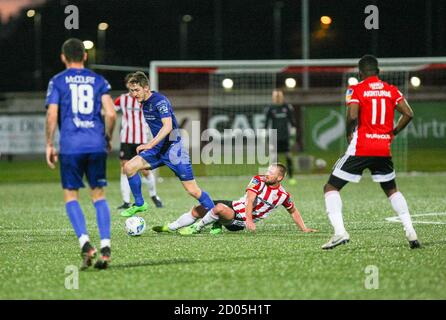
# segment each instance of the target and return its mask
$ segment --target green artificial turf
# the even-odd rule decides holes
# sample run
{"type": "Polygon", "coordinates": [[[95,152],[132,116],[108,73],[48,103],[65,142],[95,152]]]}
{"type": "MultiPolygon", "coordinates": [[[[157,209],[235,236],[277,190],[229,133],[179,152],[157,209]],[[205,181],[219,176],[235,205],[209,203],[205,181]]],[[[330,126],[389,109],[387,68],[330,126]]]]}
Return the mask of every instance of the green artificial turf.
{"type": "MultiPolygon", "coordinates": [[[[158,184],[158,192],[165,205],[163,209],[156,209],[152,204],[149,212],[142,215],[147,223],[147,229],[141,237],[129,237],[124,230],[124,220],[115,209],[121,202],[118,180],[111,181],[106,193],[112,212],[112,264],[108,270],[99,271],[92,269],[79,273],[78,289],[67,289],[64,284],[71,279],[70,266],[79,267],[80,260],[78,243],[65,212],[60,185],[56,182],[0,183],[0,299],[446,299],[446,215],[414,216],[414,221],[433,222],[437,223],[414,224],[424,248],[417,250],[409,250],[401,224],[388,222],[384,219],[393,215],[391,206],[378,186],[366,175],[360,184],[348,184],[342,192],[346,227],[351,237],[350,243],[330,251],[322,251],[319,247],[330,238],[332,231],[326,216],[322,188],[328,176],[299,176],[297,186],[286,186],[308,226],[319,229],[319,233],[307,234],[301,233],[283,208],[276,211],[266,220],[258,224],[257,233],[225,231],[222,235],[214,236],[206,232],[197,236],[183,237],[176,234],[157,234],[151,230],[152,226],[172,221],[197,202],[188,196],[177,179],[168,177],[158,184]],[[377,266],[378,289],[366,289],[368,266],[377,266]]],[[[446,177],[443,173],[433,175],[399,176],[397,181],[409,204],[413,215],[429,213],[446,213],[446,199],[444,195],[446,177]]],[[[215,199],[237,199],[242,195],[250,176],[215,178],[197,177],[199,184],[215,199]]],[[[89,199],[87,190],[81,190],[81,204],[85,213],[90,236],[95,244],[99,244],[94,209],[89,199]]]]}

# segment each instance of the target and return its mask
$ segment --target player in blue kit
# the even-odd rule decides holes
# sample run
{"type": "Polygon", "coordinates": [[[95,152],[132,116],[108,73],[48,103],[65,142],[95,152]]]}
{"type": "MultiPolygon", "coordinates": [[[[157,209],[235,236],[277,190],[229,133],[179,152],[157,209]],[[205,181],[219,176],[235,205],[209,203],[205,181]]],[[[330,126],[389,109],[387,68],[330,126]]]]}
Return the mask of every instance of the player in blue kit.
{"type": "Polygon", "coordinates": [[[47,113],[46,130],[46,159],[48,165],[52,170],[60,157],[60,172],[67,215],[70,220],[80,244],[81,249],[82,263],[81,269],[85,269],[92,265],[93,260],[96,256],[97,250],[90,242],[83,213],[78,201],[80,188],[84,187],[82,176],[86,175],[91,191],[91,198],[95,207],[101,242],[100,258],[95,262],[95,268],[104,269],[109,265],[111,253],[110,244],[110,210],[105,197],[106,175],[106,159],[116,119],[116,115],[112,98],[108,93],[111,88],[108,82],[101,76],[83,67],[87,57],[83,43],[79,39],[71,38],[64,42],[62,47],[61,60],[66,65],[66,70],[54,76],[49,82],[46,100],[47,113]],[[53,144],[54,133],[58,124],[60,133],[60,154],[58,154],[53,144]],[[104,119],[100,113],[104,108],[104,119]]]}
{"type": "MultiPolygon", "coordinates": [[[[161,166],[166,165],[172,170],[182,183],[186,191],[193,197],[198,200],[208,213],[212,216],[213,201],[207,193],[199,188],[194,178],[189,156],[182,144],[181,137],[179,133],[179,127],[170,102],[166,97],[159,93],[150,91],[149,80],[143,72],[135,72],[128,80],[127,84],[132,96],[136,98],[143,108],[144,117],[152,133],[153,138],[149,143],[138,146],[137,149],[138,154],[125,164],[124,168],[124,172],[127,176],[135,201],[134,205],[121,213],[122,216],[128,217],[147,210],[149,205],[144,201],[141,191],[141,179],[137,172],[142,169],[154,169],[161,166]]],[[[193,216],[184,218],[193,219],[193,216]]]]}

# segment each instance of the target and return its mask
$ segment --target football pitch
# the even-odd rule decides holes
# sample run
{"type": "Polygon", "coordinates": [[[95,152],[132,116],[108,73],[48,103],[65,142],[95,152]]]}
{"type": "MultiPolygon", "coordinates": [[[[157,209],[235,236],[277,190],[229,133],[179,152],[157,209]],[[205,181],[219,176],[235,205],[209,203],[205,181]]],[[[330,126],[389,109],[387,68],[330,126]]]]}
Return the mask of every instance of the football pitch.
{"type": "MultiPolygon", "coordinates": [[[[195,202],[184,191],[177,179],[169,178],[158,184],[158,192],[164,202],[164,208],[158,210],[151,205],[149,212],[142,215],[149,226],[141,237],[128,237],[123,228],[125,220],[115,209],[121,202],[118,180],[110,181],[106,192],[112,212],[112,263],[109,269],[100,271],[93,269],[78,273],[77,290],[73,280],[72,266],[80,265],[79,246],[66,216],[59,182],[0,183],[0,259],[1,299],[446,299],[446,221],[445,174],[422,174],[418,175],[398,175],[397,182],[408,201],[423,249],[409,250],[401,224],[387,221],[393,214],[391,206],[378,186],[366,175],[360,184],[350,184],[342,191],[345,223],[351,237],[350,243],[330,251],[321,251],[320,246],[328,240],[332,231],[326,216],[322,191],[327,175],[299,176],[297,186],[284,185],[290,192],[307,225],[319,229],[319,233],[307,234],[301,233],[283,208],[273,213],[271,217],[259,223],[256,233],[226,231],[221,235],[213,236],[207,232],[186,238],[176,234],[157,234],[151,230],[152,226],[169,222],[188,210],[195,202]]],[[[197,177],[198,183],[216,199],[238,199],[243,193],[250,176],[241,177],[207,178],[197,177]]],[[[81,190],[81,201],[91,238],[95,244],[99,243],[94,209],[89,200],[87,190],[81,190]]]]}

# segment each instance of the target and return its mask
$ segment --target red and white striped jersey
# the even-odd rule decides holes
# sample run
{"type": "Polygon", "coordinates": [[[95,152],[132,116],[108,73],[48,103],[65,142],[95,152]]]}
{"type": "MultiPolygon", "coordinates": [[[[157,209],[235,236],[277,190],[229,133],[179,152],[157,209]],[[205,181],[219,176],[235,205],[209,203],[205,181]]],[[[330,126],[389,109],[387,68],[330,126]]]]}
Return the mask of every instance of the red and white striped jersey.
{"type": "MultiPolygon", "coordinates": [[[[256,222],[267,217],[275,209],[282,204],[287,210],[294,208],[294,203],[289,194],[281,185],[274,187],[266,185],[264,176],[254,176],[247,187],[246,191],[250,190],[256,193],[256,197],[254,201],[253,218],[254,222],[256,222]]],[[[246,206],[246,193],[245,196],[238,200],[233,201],[232,205],[236,213],[242,216],[243,220],[246,220],[245,214],[246,206]]]]}
{"type": "Polygon", "coordinates": [[[121,143],[136,144],[143,144],[147,143],[147,134],[148,128],[143,115],[143,111],[138,101],[127,93],[128,94],[123,94],[116,98],[114,102],[116,111],[122,111],[122,116],[120,138],[121,143]]]}

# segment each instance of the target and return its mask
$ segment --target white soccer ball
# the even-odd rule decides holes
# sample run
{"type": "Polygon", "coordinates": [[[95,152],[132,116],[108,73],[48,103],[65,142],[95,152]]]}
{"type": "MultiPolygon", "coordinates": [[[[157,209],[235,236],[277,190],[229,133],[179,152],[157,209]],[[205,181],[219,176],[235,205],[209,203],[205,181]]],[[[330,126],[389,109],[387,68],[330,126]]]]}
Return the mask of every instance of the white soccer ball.
{"type": "Polygon", "coordinates": [[[137,236],[141,235],[144,231],[146,227],[146,225],[145,220],[141,217],[134,216],[136,217],[131,217],[126,220],[125,223],[125,229],[128,235],[131,236],[137,236]]]}
{"type": "Polygon", "coordinates": [[[326,161],[323,159],[319,159],[321,158],[317,159],[316,158],[315,165],[317,169],[325,169],[327,165],[326,161]]]}

